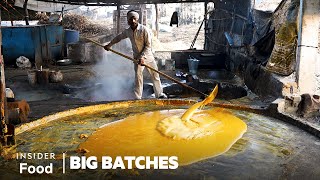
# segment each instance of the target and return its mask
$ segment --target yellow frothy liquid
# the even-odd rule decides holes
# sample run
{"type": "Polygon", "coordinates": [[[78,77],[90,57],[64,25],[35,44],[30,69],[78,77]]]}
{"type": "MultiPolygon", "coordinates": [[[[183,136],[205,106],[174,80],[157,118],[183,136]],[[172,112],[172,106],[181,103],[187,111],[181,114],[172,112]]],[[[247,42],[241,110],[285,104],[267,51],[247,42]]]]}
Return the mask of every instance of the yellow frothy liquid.
{"type": "Polygon", "coordinates": [[[89,137],[87,141],[81,144],[80,147],[90,151],[85,156],[97,156],[99,160],[103,156],[110,156],[114,158],[118,156],[177,156],[179,165],[186,165],[204,159],[216,156],[225,152],[246,132],[247,128],[246,124],[226,110],[221,108],[200,111],[195,113],[192,118],[196,119],[199,118],[206,121],[213,121],[210,125],[213,129],[210,135],[195,139],[185,140],[176,140],[163,136],[156,128],[158,122],[168,117],[175,116],[181,117],[185,110],[166,110],[142,113],[130,116],[122,120],[107,125],[97,130],[94,134],[89,137]]]}

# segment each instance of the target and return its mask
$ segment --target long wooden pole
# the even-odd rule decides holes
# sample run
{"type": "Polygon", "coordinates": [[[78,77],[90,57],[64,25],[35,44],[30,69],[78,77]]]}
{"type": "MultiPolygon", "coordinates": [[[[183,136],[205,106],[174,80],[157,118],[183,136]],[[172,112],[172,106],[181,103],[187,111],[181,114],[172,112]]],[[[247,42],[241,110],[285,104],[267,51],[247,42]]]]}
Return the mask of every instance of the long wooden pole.
{"type": "Polygon", "coordinates": [[[156,28],[156,34],[157,32],[156,36],[158,39],[159,35],[158,37],[159,31],[159,21],[158,23],[159,19],[159,13],[158,4],[157,3],[155,4],[156,16],[155,24],[156,28]]]}
{"type": "MultiPolygon", "coordinates": [[[[0,29],[0,127],[1,127],[0,131],[1,137],[4,138],[5,132],[6,134],[8,130],[6,124],[5,107],[6,107],[5,86],[6,88],[5,84],[4,67],[4,63],[3,58],[1,52],[2,38],[1,31],[1,27],[0,29]]],[[[0,23],[1,21],[1,9],[0,11],[0,23]]]]}
{"type": "MultiPolygon", "coordinates": [[[[145,67],[153,71],[158,73],[159,74],[176,83],[180,85],[185,88],[189,89],[202,95],[206,97],[208,96],[208,95],[192,87],[182,83],[166,74],[161,72],[162,71],[159,71],[145,64],[144,65],[145,67]]],[[[116,51],[111,49],[109,49],[110,51],[127,59],[132,61],[136,64],[138,64],[138,61],[133,58],[116,51]]],[[[84,38],[95,44],[99,46],[103,47],[105,46],[95,41],[88,38],[84,38]]]]}
{"type": "Polygon", "coordinates": [[[1,113],[0,111],[1,125],[1,134],[3,137],[5,133],[7,133],[6,121],[5,110],[6,99],[5,94],[5,83],[4,68],[4,64],[2,55],[0,55],[0,71],[1,77],[0,88],[1,88],[0,92],[1,100],[0,98],[1,103],[0,105],[1,113]]]}

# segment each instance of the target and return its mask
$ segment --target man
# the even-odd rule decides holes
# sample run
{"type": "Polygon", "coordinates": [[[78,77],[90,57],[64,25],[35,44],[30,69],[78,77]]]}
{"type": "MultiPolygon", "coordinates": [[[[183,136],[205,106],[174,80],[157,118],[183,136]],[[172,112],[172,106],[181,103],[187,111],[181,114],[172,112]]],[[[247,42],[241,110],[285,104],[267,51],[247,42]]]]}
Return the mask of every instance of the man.
{"type": "MultiPolygon", "coordinates": [[[[126,38],[129,38],[131,42],[133,51],[133,55],[134,59],[138,60],[138,64],[134,64],[135,76],[135,85],[134,92],[136,99],[141,99],[143,90],[143,71],[145,67],[144,64],[145,64],[155,69],[158,69],[152,52],[151,45],[151,35],[148,29],[144,26],[138,23],[139,18],[139,14],[135,11],[132,10],[127,13],[127,17],[129,28],[124,30],[121,34],[117,35],[111,42],[104,47],[108,51],[111,47],[111,46],[126,38]]],[[[160,79],[159,74],[149,69],[147,69],[151,77],[156,98],[166,98],[166,96],[163,92],[160,79]]]]}

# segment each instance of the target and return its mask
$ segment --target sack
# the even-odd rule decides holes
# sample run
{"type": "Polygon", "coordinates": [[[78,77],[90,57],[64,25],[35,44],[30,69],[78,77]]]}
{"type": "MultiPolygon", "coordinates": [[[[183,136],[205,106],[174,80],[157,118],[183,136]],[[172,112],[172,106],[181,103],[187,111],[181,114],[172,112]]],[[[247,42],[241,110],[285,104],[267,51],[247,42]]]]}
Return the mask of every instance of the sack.
{"type": "Polygon", "coordinates": [[[63,73],[62,75],[61,71],[50,71],[49,76],[49,82],[53,83],[57,83],[62,81],[63,79],[63,73]]]}
{"type": "Polygon", "coordinates": [[[16,65],[20,68],[24,68],[22,69],[26,68],[30,68],[32,67],[31,63],[28,58],[24,57],[25,56],[21,56],[16,59],[16,65]]]}

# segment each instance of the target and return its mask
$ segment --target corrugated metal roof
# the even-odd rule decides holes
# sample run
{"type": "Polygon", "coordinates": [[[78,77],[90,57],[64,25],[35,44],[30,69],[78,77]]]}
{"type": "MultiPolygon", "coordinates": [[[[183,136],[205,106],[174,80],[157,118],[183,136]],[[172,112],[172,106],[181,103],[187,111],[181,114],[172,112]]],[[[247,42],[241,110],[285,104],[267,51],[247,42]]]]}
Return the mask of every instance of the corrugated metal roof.
{"type": "Polygon", "coordinates": [[[35,0],[37,1],[59,3],[77,5],[96,6],[111,6],[122,5],[141,4],[146,4],[165,3],[174,3],[193,2],[205,2],[205,0],[35,0]]]}

